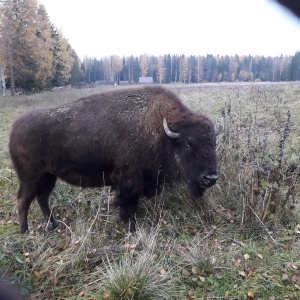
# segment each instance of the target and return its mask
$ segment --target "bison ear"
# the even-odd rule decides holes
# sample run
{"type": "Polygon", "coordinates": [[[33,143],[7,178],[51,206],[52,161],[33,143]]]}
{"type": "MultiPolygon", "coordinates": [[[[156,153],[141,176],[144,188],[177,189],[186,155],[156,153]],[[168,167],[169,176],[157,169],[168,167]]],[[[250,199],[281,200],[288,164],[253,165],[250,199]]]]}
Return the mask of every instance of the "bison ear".
{"type": "Polygon", "coordinates": [[[163,122],[163,127],[165,132],[167,136],[174,139],[178,139],[180,137],[180,133],[172,132],[169,128],[166,120],[164,117],[163,122]]]}

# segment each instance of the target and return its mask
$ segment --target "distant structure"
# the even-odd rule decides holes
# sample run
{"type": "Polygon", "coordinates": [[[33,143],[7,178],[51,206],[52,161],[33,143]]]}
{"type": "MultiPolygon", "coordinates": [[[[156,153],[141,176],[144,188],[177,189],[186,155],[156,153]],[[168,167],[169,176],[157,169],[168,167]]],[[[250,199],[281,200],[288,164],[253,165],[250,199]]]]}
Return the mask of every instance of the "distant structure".
{"type": "Polygon", "coordinates": [[[153,84],[153,77],[139,77],[139,84],[153,84]]]}

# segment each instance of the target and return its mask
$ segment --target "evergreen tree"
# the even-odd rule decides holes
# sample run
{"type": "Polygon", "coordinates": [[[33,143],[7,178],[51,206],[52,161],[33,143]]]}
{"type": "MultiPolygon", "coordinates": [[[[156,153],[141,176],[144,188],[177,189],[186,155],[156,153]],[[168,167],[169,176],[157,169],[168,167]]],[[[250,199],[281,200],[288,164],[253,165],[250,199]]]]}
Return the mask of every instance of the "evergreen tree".
{"type": "Polygon", "coordinates": [[[196,83],[197,81],[197,70],[196,72],[197,66],[197,60],[195,56],[190,56],[188,59],[189,63],[188,70],[188,82],[191,83],[196,83]]]}
{"type": "Polygon", "coordinates": [[[223,60],[222,63],[222,72],[221,72],[223,76],[222,77],[222,81],[227,81],[228,83],[231,79],[230,78],[230,57],[227,55],[226,55],[223,60]]]}
{"type": "Polygon", "coordinates": [[[172,82],[179,82],[180,80],[179,76],[180,74],[180,57],[177,55],[173,55],[172,58],[172,82]]]}
{"type": "Polygon", "coordinates": [[[73,59],[73,63],[71,71],[71,75],[70,82],[72,84],[76,84],[83,81],[83,67],[81,62],[79,58],[74,50],[72,50],[71,54],[73,59]]]}
{"type": "Polygon", "coordinates": [[[92,62],[92,67],[91,78],[91,82],[95,83],[96,81],[100,80],[101,76],[101,65],[100,61],[96,58],[94,58],[92,62]]]}
{"type": "Polygon", "coordinates": [[[166,55],[164,57],[165,62],[164,60],[165,72],[165,83],[171,83],[172,81],[172,59],[170,54],[166,55]]]}
{"type": "Polygon", "coordinates": [[[217,64],[215,58],[210,54],[209,53],[203,61],[204,79],[205,82],[212,82],[217,81],[217,75],[216,68],[217,64]]]}
{"type": "Polygon", "coordinates": [[[132,84],[134,83],[138,83],[139,82],[140,70],[140,66],[138,57],[129,56],[131,57],[127,58],[127,62],[128,78],[128,82],[132,84]]]}
{"type": "Polygon", "coordinates": [[[123,68],[121,72],[120,73],[120,81],[128,81],[129,83],[129,77],[128,75],[129,71],[128,60],[124,57],[123,56],[123,61],[122,65],[123,63],[123,68]]]}
{"type": "Polygon", "coordinates": [[[65,84],[69,82],[71,77],[71,72],[74,60],[72,56],[72,49],[70,45],[67,40],[63,37],[62,33],[52,26],[52,38],[54,42],[53,57],[53,63],[54,75],[51,83],[55,86],[60,86],[65,84]]]}
{"type": "Polygon", "coordinates": [[[300,79],[300,53],[299,51],[295,53],[295,54],[292,58],[290,68],[290,80],[295,81],[299,81],[300,79]]]}
{"type": "Polygon", "coordinates": [[[141,72],[140,67],[139,61],[138,57],[134,57],[136,58],[133,58],[132,65],[132,79],[134,83],[138,83],[139,81],[139,76],[141,72]]]}

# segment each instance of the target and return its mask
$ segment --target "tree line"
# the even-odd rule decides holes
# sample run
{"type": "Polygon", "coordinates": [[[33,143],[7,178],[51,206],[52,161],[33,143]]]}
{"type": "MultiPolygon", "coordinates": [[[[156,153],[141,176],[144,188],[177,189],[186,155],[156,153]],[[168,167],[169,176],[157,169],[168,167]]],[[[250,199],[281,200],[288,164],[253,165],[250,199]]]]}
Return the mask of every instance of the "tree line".
{"type": "Polygon", "coordinates": [[[208,54],[205,56],[200,56],[172,55],[170,54],[155,56],[144,54],[137,57],[132,56],[128,57],[110,56],[99,59],[86,57],[83,59],[84,79],[85,82],[108,81],[138,83],[139,77],[152,76],[155,83],[190,83],[213,82],[255,81],[293,81],[300,80],[300,51],[293,55],[283,55],[276,57],[254,56],[242,56],[238,55],[232,56],[223,56],[208,54]]]}
{"type": "Polygon", "coordinates": [[[209,54],[205,56],[168,54],[156,56],[145,54],[138,56],[121,57],[117,55],[108,56],[100,58],[92,58],[86,57],[81,60],[62,33],[50,21],[44,6],[35,0],[7,0],[0,2],[0,78],[3,94],[6,94],[6,87],[10,88],[12,96],[19,89],[27,91],[37,91],[68,84],[75,85],[80,82],[92,83],[101,82],[129,83],[133,84],[139,82],[139,77],[152,76],[155,83],[190,83],[213,82],[254,81],[289,81],[300,80],[300,51],[293,55],[283,55],[276,57],[229,55],[222,56],[209,54]]]}

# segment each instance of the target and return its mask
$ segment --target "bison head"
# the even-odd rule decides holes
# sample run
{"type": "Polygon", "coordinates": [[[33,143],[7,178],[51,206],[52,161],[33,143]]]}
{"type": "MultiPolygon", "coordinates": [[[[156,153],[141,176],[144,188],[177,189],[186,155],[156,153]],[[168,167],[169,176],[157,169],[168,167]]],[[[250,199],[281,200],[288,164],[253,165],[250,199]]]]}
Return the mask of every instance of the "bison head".
{"type": "Polygon", "coordinates": [[[177,164],[180,169],[180,172],[188,185],[192,193],[196,197],[201,197],[204,191],[208,188],[215,184],[218,178],[216,151],[216,134],[212,122],[208,119],[204,117],[199,121],[199,116],[194,116],[190,119],[184,120],[178,125],[176,131],[170,129],[166,120],[164,118],[163,125],[165,133],[173,141],[174,153],[177,164]]]}

